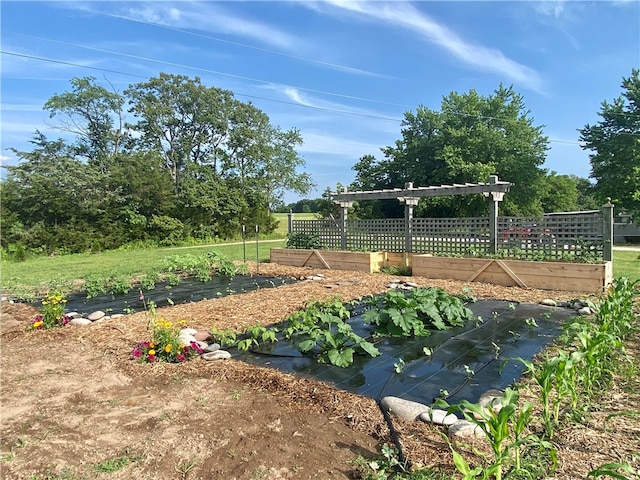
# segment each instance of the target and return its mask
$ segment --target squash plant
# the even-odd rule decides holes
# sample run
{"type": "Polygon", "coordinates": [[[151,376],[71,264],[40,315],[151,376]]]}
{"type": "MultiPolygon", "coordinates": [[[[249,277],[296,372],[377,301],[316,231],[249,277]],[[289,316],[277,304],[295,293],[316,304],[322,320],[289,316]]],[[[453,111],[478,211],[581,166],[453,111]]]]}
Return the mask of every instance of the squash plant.
{"type": "Polygon", "coordinates": [[[352,364],[354,354],[367,354],[374,358],[381,354],[373,344],[352,331],[352,327],[341,318],[327,313],[321,313],[317,315],[318,322],[303,333],[309,338],[298,343],[298,349],[303,353],[316,352],[318,361],[322,363],[329,363],[339,367],[346,367],[352,364]]]}
{"type": "Polygon", "coordinates": [[[428,336],[431,329],[445,330],[455,326],[461,326],[473,318],[473,313],[466,307],[461,299],[448,293],[440,288],[431,287],[413,289],[407,293],[397,290],[391,290],[382,295],[374,296],[368,303],[371,308],[365,312],[363,316],[364,320],[374,325],[377,336],[428,336]]]}

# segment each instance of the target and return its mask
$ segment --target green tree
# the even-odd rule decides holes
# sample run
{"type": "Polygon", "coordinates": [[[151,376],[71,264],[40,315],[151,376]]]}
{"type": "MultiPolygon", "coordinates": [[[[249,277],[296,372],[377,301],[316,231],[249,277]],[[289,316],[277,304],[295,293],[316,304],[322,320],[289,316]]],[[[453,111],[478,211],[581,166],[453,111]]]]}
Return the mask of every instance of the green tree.
{"type": "MultiPolygon", "coordinates": [[[[434,111],[420,105],[415,112],[407,112],[402,123],[402,138],[393,145],[382,149],[385,158],[380,161],[369,155],[361,158],[354,168],[357,175],[353,186],[357,189],[388,188],[402,188],[406,182],[413,182],[415,186],[423,186],[470,182],[487,182],[490,174],[497,174],[501,179],[515,184],[507,195],[501,207],[504,214],[534,215],[542,213],[541,197],[544,175],[541,166],[544,162],[549,140],[542,134],[542,126],[535,126],[521,96],[514,91],[501,85],[493,94],[483,97],[473,90],[463,94],[452,92],[442,100],[440,111],[434,111]]],[[[483,214],[489,208],[481,195],[470,197],[459,197],[423,199],[416,209],[416,215],[451,216],[483,214]]],[[[389,207],[377,207],[382,211],[391,209],[400,212],[403,207],[396,205],[389,207]]]]}
{"type": "Polygon", "coordinates": [[[130,126],[140,133],[139,143],[142,147],[159,153],[173,181],[176,194],[180,189],[181,177],[185,169],[190,163],[199,164],[211,164],[217,169],[219,159],[226,156],[224,150],[220,148],[226,141],[229,133],[228,125],[231,105],[234,101],[231,92],[215,88],[208,88],[203,85],[198,77],[191,79],[185,76],[161,73],[159,77],[133,85],[124,92],[131,104],[130,112],[135,114],[138,122],[130,126]]]}
{"type": "Polygon", "coordinates": [[[542,207],[545,213],[575,211],[579,210],[578,201],[579,194],[576,180],[572,176],[566,175],[558,175],[554,170],[546,176],[544,183],[545,190],[542,196],[541,201],[542,207]]]}
{"type": "Polygon", "coordinates": [[[596,125],[588,125],[579,130],[584,150],[590,150],[591,176],[596,182],[593,190],[596,197],[600,202],[605,202],[607,197],[611,198],[616,207],[636,216],[640,216],[640,70],[633,68],[630,77],[623,77],[621,85],[623,93],[610,103],[605,100],[601,104],[601,109],[598,115],[602,118],[596,125]]]}
{"type": "Polygon", "coordinates": [[[58,118],[54,126],[63,131],[73,134],[76,138],[75,153],[86,158],[92,163],[104,170],[108,168],[108,161],[122,151],[128,137],[124,125],[123,108],[125,101],[124,97],[114,91],[110,91],[103,87],[96,84],[95,76],[94,77],[74,78],[70,81],[73,91],[54,95],[45,103],[44,109],[50,111],[50,118],[58,118]]]}

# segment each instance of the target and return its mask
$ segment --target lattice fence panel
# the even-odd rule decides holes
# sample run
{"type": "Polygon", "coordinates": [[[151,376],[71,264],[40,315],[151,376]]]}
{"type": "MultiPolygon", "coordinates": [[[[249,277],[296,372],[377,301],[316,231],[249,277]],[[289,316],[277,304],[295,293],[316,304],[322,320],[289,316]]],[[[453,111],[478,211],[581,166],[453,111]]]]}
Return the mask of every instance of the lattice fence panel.
{"type": "Polygon", "coordinates": [[[489,219],[484,217],[469,217],[467,218],[414,218],[412,227],[413,231],[412,244],[414,253],[429,253],[446,256],[459,255],[482,255],[488,253],[490,244],[489,233],[489,219]]]}
{"type": "Polygon", "coordinates": [[[389,219],[359,219],[347,220],[347,250],[403,252],[405,248],[405,224],[404,219],[391,218],[389,219]]]}
{"type": "Polygon", "coordinates": [[[294,220],[292,222],[292,231],[295,233],[302,233],[312,235],[317,235],[320,240],[322,247],[331,250],[339,250],[341,247],[341,229],[338,221],[328,219],[306,220],[294,220]]]}
{"type": "Polygon", "coordinates": [[[542,217],[498,217],[498,248],[509,256],[530,259],[563,259],[603,260],[603,217],[601,212],[590,213],[546,215],[542,217]]]}

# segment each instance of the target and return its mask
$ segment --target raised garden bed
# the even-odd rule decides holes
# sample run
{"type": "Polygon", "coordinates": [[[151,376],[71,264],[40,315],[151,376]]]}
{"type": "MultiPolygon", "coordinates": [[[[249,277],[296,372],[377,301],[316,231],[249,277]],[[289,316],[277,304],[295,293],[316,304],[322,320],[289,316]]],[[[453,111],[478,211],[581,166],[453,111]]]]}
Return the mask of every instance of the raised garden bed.
{"type": "Polygon", "coordinates": [[[448,279],[469,282],[479,282],[505,286],[516,286],[539,289],[599,293],[610,284],[613,278],[613,266],[611,261],[594,264],[581,263],[495,259],[439,257],[429,255],[382,252],[360,252],[271,248],[270,262],[282,265],[328,269],[362,271],[372,273],[380,272],[383,267],[410,267],[413,275],[436,279],[448,279]]]}
{"type": "Polygon", "coordinates": [[[270,262],[282,265],[301,267],[309,267],[321,269],[328,269],[361,271],[371,273],[379,272],[385,264],[386,252],[357,252],[343,251],[272,248],[270,252],[270,262]]]}
{"type": "Polygon", "coordinates": [[[413,275],[429,278],[460,280],[470,282],[480,282],[506,286],[519,286],[525,288],[533,288],[582,292],[600,292],[611,283],[613,274],[612,261],[595,264],[559,262],[546,262],[500,259],[462,258],[438,257],[427,255],[414,255],[412,259],[412,269],[413,275]]]}

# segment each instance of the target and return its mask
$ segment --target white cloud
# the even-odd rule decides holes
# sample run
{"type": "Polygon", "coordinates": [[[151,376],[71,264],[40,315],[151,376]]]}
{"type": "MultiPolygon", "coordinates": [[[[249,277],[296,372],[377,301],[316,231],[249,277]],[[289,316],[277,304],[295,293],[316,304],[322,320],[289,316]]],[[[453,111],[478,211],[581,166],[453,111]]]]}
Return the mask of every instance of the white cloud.
{"type": "Polygon", "coordinates": [[[560,18],[560,17],[565,10],[565,0],[542,0],[533,3],[534,8],[536,12],[543,15],[547,15],[555,17],[556,19],[560,18]]]}
{"type": "Polygon", "coordinates": [[[241,17],[230,13],[215,2],[187,2],[181,3],[177,6],[159,2],[143,4],[139,7],[136,3],[126,11],[126,16],[132,19],[148,23],[152,23],[174,28],[186,28],[209,32],[214,32],[235,35],[256,40],[262,43],[290,50],[300,45],[302,40],[269,25],[241,17]]]}
{"type": "MultiPolygon", "coordinates": [[[[378,144],[356,141],[349,138],[330,134],[323,132],[307,130],[303,134],[304,143],[299,149],[299,151],[305,153],[331,155],[341,157],[348,160],[351,164],[355,164],[360,157],[366,154],[379,154],[381,146],[378,144]]],[[[344,166],[342,161],[337,164],[344,166]]]]}
{"type": "MultiPolygon", "coordinates": [[[[542,90],[542,81],[538,73],[533,69],[508,58],[499,50],[468,42],[444,25],[440,24],[420,11],[410,4],[405,2],[368,2],[337,0],[328,0],[330,5],[368,19],[372,19],[385,24],[403,28],[414,32],[428,41],[439,46],[459,60],[476,68],[494,72],[537,91],[542,90]]],[[[319,11],[323,9],[321,5],[309,3],[309,7],[319,11]]]]}

